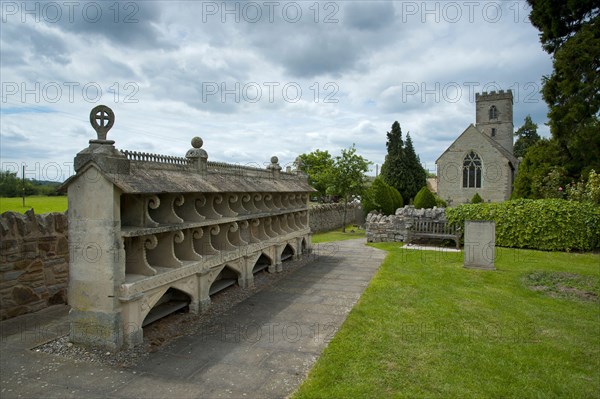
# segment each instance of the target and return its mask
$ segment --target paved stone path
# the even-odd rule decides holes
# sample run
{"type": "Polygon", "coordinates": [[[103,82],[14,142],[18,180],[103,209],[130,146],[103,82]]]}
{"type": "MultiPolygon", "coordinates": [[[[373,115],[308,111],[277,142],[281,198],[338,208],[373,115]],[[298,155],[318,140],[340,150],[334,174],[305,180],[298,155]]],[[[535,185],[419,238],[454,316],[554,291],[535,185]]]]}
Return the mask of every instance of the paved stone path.
{"type": "Polygon", "coordinates": [[[193,336],[187,336],[173,342],[133,368],[123,369],[98,366],[28,350],[66,330],[66,307],[54,307],[47,311],[2,323],[2,338],[0,350],[0,398],[36,397],[53,398],[244,398],[283,398],[295,390],[357,301],[385,257],[385,252],[364,245],[364,239],[315,245],[314,260],[287,277],[235,306],[223,315],[220,322],[193,336]]]}

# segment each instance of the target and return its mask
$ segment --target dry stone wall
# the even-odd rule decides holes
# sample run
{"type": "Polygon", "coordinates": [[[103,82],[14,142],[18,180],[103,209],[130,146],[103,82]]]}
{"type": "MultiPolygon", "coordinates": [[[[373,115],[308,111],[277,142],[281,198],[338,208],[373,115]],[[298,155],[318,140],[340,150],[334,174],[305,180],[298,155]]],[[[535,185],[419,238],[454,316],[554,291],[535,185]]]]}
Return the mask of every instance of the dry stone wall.
{"type": "Polygon", "coordinates": [[[0,215],[0,319],[5,319],[19,315],[36,311],[54,304],[66,303],[69,269],[68,226],[66,213],[52,213],[35,215],[32,209],[23,214],[8,211],[0,215]]]}
{"type": "Polygon", "coordinates": [[[406,237],[407,225],[415,218],[431,221],[446,221],[445,208],[419,209],[415,209],[413,205],[408,205],[403,208],[397,209],[395,215],[384,216],[378,212],[372,212],[367,215],[365,224],[367,239],[368,242],[403,242],[406,237]]]}
{"type": "MultiPolygon", "coordinates": [[[[334,230],[342,227],[343,221],[344,205],[340,203],[334,204],[323,204],[312,207],[309,210],[309,222],[312,233],[334,230]]],[[[365,220],[362,208],[357,204],[348,204],[346,220],[347,224],[352,224],[363,225],[365,220]]]]}

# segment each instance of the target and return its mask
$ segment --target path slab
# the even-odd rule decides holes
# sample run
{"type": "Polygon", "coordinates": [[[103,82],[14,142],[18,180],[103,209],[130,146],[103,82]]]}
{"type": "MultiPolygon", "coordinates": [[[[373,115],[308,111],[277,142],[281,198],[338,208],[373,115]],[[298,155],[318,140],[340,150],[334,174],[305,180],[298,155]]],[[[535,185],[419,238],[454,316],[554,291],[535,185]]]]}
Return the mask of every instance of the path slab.
{"type": "Polygon", "coordinates": [[[47,398],[79,397],[130,398],[243,398],[284,398],[295,390],[342,324],[384,259],[385,252],[364,245],[364,239],[317,245],[313,260],[280,281],[278,285],[271,286],[239,303],[220,318],[217,326],[174,341],[133,368],[121,369],[78,362],[43,353],[32,352],[29,348],[65,331],[66,311],[58,309],[27,316],[27,325],[41,329],[44,333],[42,337],[24,334],[17,321],[2,322],[2,341],[0,363],[1,398],[12,398],[42,395],[47,398]]]}

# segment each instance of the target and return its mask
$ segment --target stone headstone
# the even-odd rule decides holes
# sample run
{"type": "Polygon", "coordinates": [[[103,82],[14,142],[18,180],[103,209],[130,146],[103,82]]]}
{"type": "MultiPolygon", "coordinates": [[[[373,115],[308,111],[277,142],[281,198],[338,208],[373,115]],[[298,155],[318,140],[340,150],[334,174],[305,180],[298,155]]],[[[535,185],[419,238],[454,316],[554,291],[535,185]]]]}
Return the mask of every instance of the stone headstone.
{"type": "Polygon", "coordinates": [[[489,270],[495,270],[495,221],[465,221],[464,248],[464,267],[489,270]]]}

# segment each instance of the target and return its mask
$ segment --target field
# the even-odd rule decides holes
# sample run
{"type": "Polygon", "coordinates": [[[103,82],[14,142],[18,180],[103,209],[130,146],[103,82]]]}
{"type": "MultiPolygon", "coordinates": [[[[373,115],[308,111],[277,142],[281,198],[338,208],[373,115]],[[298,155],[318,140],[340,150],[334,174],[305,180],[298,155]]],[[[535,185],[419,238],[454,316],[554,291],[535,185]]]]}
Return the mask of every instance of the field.
{"type": "Polygon", "coordinates": [[[356,397],[436,398],[465,397],[532,398],[557,397],[592,398],[600,393],[600,312],[600,259],[597,254],[556,253],[497,248],[496,271],[467,270],[462,267],[462,253],[408,250],[397,243],[382,243],[372,245],[388,251],[387,258],[363,295],[293,398],[356,397]]]}
{"type": "Polygon", "coordinates": [[[24,213],[31,208],[34,208],[34,212],[37,214],[52,212],[66,212],[68,205],[67,196],[31,196],[25,198],[25,207],[22,206],[22,197],[5,198],[5,197],[0,198],[0,213],[8,211],[13,211],[21,213],[24,213]]]}

